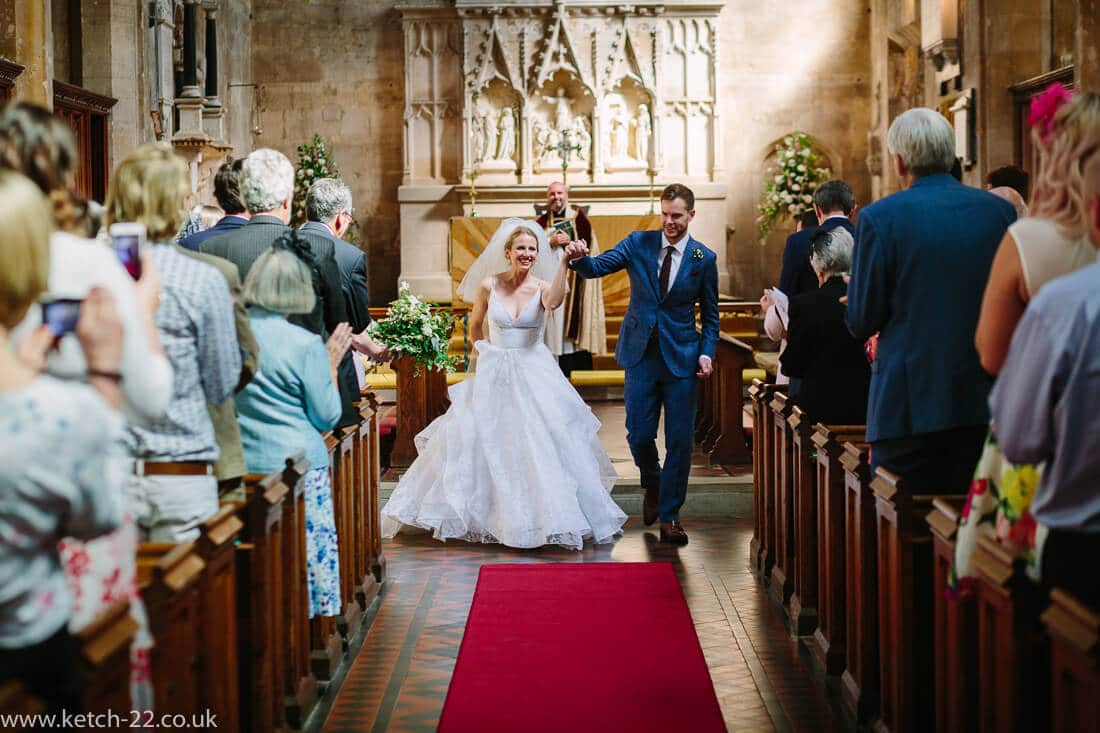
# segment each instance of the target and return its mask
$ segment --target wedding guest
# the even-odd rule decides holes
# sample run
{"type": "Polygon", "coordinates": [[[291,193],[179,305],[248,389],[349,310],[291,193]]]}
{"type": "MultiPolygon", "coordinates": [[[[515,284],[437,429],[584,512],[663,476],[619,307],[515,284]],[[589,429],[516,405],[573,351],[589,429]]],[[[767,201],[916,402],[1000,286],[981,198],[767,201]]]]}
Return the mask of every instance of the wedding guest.
{"type": "MultiPolygon", "coordinates": [[[[1094,608],[1100,606],[1100,575],[1082,566],[1100,553],[1100,493],[1096,489],[1100,476],[1100,434],[1095,425],[1100,404],[1100,284],[1100,263],[1096,263],[1046,284],[1030,302],[1014,334],[1010,350],[989,401],[1003,454],[1013,463],[1046,463],[1030,509],[1037,523],[1049,531],[1041,552],[1041,578],[1046,587],[1061,587],[1094,608]]],[[[1086,193],[1077,212],[1086,220],[1089,238],[1095,248],[1100,249],[1100,155],[1095,146],[1082,167],[1086,193]]],[[[1041,174],[1036,186],[1035,201],[1048,183],[1041,174]]],[[[1081,227],[1080,220],[1065,220],[1070,226],[1081,227]]]]}
{"type": "Polygon", "coordinates": [[[872,468],[884,467],[903,477],[912,493],[964,493],[983,445],[989,413],[986,402],[991,380],[982,368],[972,341],[983,291],[997,246],[1016,213],[1009,204],[987,192],[960,184],[949,174],[955,159],[955,133],[946,119],[932,109],[914,108],[899,115],[891,125],[886,139],[900,178],[908,188],[865,207],[858,220],[848,297],[847,325],[861,343],[879,332],[867,412],[867,439],[872,445],[872,468]]]}
{"type": "Polygon", "coordinates": [[[383,345],[375,343],[365,331],[371,321],[366,271],[366,259],[363,250],[341,239],[354,222],[351,190],[345,183],[336,179],[322,178],[312,183],[307,194],[306,208],[308,221],[298,230],[302,237],[317,245],[326,242],[332,245],[339,271],[345,306],[354,335],[352,347],[340,365],[340,389],[343,411],[339,426],[357,424],[359,417],[355,404],[359,399],[365,376],[354,352],[365,353],[372,361],[388,361],[389,354],[383,345]]]}
{"type": "MultiPolygon", "coordinates": [[[[270,248],[274,241],[287,232],[294,189],[294,168],[284,154],[265,148],[254,151],[245,159],[241,173],[241,189],[245,205],[250,215],[249,222],[237,230],[202,242],[201,251],[229,260],[238,266],[240,276],[245,279],[253,263],[270,248]]],[[[339,324],[348,321],[334,247],[330,241],[303,241],[299,254],[306,259],[314,286],[316,305],[311,313],[295,315],[292,320],[325,339],[339,324]]]]}
{"type": "Polygon", "coordinates": [[[307,554],[310,616],[332,616],[340,614],[339,556],[328,465],[328,452],[320,432],[334,427],[342,414],[336,369],[351,343],[351,326],[342,323],[324,344],[306,329],[288,322],[287,315],[311,312],[315,299],[307,267],[290,248],[293,232],[277,239],[272,248],[255,262],[243,286],[253,331],[260,346],[260,370],[255,379],[240,393],[237,402],[245,458],[250,472],[267,473],[284,470],[286,457],[303,450],[311,468],[302,478],[306,493],[307,554]]]}
{"type": "Polygon", "coordinates": [[[781,357],[782,370],[792,378],[801,380],[796,402],[813,420],[831,424],[859,425],[865,420],[870,374],[870,368],[861,343],[852,337],[845,324],[845,307],[840,301],[847,289],[843,276],[849,269],[854,241],[851,234],[842,226],[830,230],[818,229],[811,242],[810,261],[819,282],[818,289],[800,295],[790,300],[790,317],[787,346],[781,357]]]}
{"type": "MultiPolygon", "coordinates": [[[[995,257],[983,299],[975,342],[983,367],[992,375],[1000,373],[1026,306],[1047,283],[1096,262],[1097,252],[1089,238],[1088,183],[1082,173],[1100,145],[1100,94],[1078,94],[1071,102],[1069,90],[1057,84],[1038,97],[1033,105],[1032,136],[1039,158],[1039,171],[1032,201],[1036,217],[1021,219],[1010,226],[995,257]]],[[[1043,486],[1043,468],[1030,464],[1016,465],[1006,460],[997,437],[1001,427],[991,428],[972,480],[970,493],[957,536],[954,579],[966,586],[969,582],[972,555],[981,525],[991,525],[998,539],[1026,558],[1033,571],[1038,571],[1037,524],[1030,508],[1037,486],[1043,486]]],[[[1035,393],[1029,391],[1015,397],[1024,401],[1035,393]]]]}
{"type": "Polygon", "coordinates": [[[1015,165],[1005,165],[990,172],[986,179],[986,188],[990,190],[1002,187],[1014,189],[1025,202],[1029,199],[1030,191],[1030,173],[1015,165]]]}
{"type": "MultiPolygon", "coordinates": [[[[123,328],[121,366],[122,413],[128,425],[148,425],[162,417],[171,398],[173,373],[163,350],[155,321],[162,279],[147,252],[142,255],[142,276],[135,282],[108,246],[86,238],[99,224],[82,218],[84,210],[94,218],[96,206],[80,207],[80,198],[71,191],[78,153],[70,127],[43,108],[24,103],[9,104],[0,115],[0,167],[17,170],[36,182],[51,201],[56,231],[51,235],[47,299],[82,299],[99,287],[109,293],[123,328]]],[[[131,649],[131,703],[134,710],[149,710],[152,706],[148,651],[152,641],[136,581],[136,553],[138,535],[133,508],[126,505],[121,524],[116,531],[88,542],[68,536],[60,542],[59,549],[71,596],[70,632],[79,632],[119,599],[129,598],[137,629],[131,649]]],[[[55,342],[46,359],[46,373],[64,380],[88,380],[88,361],[79,339],[71,333],[55,342]]],[[[13,340],[36,366],[43,349],[40,309],[32,308],[13,334],[13,340]]],[[[122,501],[134,456],[130,444],[122,444],[112,457],[114,470],[104,480],[122,501]]]]}
{"type": "Polygon", "coordinates": [[[180,239],[179,244],[189,250],[199,251],[203,243],[209,239],[237,230],[249,221],[249,215],[244,205],[241,190],[241,171],[244,159],[229,159],[219,167],[214,179],[214,194],[220,208],[224,213],[223,217],[208,227],[180,239]]]}
{"type": "Polygon", "coordinates": [[[790,298],[818,289],[818,279],[809,262],[810,241],[817,228],[827,231],[839,226],[854,234],[854,226],[849,218],[855,207],[854,193],[847,183],[838,179],[823,182],[813,194],[814,225],[810,227],[804,227],[788,238],[783,255],[783,263],[778,288],[790,298]]]}
{"type": "Polygon", "coordinates": [[[218,497],[213,465],[220,455],[205,403],[219,404],[231,396],[241,377],[241,353],[234,326],[230,292],[222,275],[213,267],[180,253],[172,244],[182,218],[183,202],[190,192],[186,166],[167,143],[142,144],[120,162],[110,182],[106,205],[106,222],[135,221],[145,224],[152,262],[163,275],[162,299],[157,312],[157,326],[175,374],[166,416],[148,426],[129,425],[129,444],[136,459],[128,490],[144,540],[166,542],[181,542],[196,538],[199,524],[218,511],[218,497]]]}
{"type": "Polygon", "coordinates": [[[58,540],[67,536],[89,541],[118,527],[122,514],[112,456],[122,431],[121,404],[122,327],[109,293],[100,287],[90,290],[81,304],[75,331],[89,368],[87,385],[44,376],[17,357],[10,343],[11,329],[24,318],[48,285],[52,217],[49,204],[33,182],[9,170],[0,172],[0,347],[0,552],[0,685],[15,680],[47,705],[50,712],[81,709],[80,644],[68,630],[73,604],[58,550],[58,540]]]}
{"type": "Polygon", "coordinates": [[[1017,219],[1021,219],[1027,217],[1029,212],[1027,204],[1018,192],[1015,189],[1005,186],[988,189],[990,193],[1003,199],[1012,205],[1017,215],[1017,219]]]}

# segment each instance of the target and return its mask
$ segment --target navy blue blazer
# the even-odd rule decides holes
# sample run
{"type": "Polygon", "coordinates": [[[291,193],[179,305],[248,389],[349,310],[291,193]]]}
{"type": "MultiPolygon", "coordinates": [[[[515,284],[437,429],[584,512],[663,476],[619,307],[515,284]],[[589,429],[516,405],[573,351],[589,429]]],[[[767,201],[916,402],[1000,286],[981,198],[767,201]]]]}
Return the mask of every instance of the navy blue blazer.
{"type": "Polygon", "coordinates": [[[859,217],[848,292],[847,327],[860,342],[880,333],[872,374],[867,415],[867,439],[874,441],[985,424],[989,419],[987,400],[992,380],[981,367],[974,340],[982,298],[996,250],[1006,230],[1016,217],[1013,207],[1005,201],[982,190],[960,184],[947,173],[919,178],[906,190],[887,197],[863,209],[859,217]]]}
{"type": "Polygon", "coordinates": [[[580,258],[569,265],[583,278],[599,278],[626,268],[630,279],[631,291],[628,309],[621,326],[615,356],[620,365],[628,370],[641,362],[655,330],[664,361],[673,375],[683,378],[693,375],[698,369],[698,357],[702,354],[714,359],[719,327],[716,254],[689,235],[675,279],[664,298],[659,295],[658,255],[662,239],[662,231],[634,231],[610,250],[594,257],[580,258]],[[702,335],[695,328],[695,303],[700,305],[702,335]]]}
{"type": "Polygon", "coordinates": [[[817,227],[809,227],[790,235],[787,240],[782,259],[782,266],[778,289],[792,298],[803,293],[812,292],[818,289],[817,277],[810,264],[811,241],[815,232],[819,230],[829,231],[839,226],[846,228],[854,237],[856,228],[847,217],[836,216],[827,219],[817,227]]]}
{"type": "Polygon", "coordinates": [[[197,232],[186,237],[178,242],[180,246],[196,252],[201,251],[201,245],[206,240],[238,229],[248,222],[247,218],[235,215],[227,215],[221,219],[211,228],[197,232]]]}

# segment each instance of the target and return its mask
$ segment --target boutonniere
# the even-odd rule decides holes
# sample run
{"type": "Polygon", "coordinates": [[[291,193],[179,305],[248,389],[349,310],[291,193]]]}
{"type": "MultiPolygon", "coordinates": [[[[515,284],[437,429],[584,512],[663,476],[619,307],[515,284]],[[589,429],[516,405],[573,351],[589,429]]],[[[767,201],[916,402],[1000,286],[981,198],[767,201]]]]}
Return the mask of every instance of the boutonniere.
{"type": "Polygon", "coordinates": [[[692,253],[692,259],[698,261],[704,259],[704,254],[702,248],[695,248],[692,253]]]}

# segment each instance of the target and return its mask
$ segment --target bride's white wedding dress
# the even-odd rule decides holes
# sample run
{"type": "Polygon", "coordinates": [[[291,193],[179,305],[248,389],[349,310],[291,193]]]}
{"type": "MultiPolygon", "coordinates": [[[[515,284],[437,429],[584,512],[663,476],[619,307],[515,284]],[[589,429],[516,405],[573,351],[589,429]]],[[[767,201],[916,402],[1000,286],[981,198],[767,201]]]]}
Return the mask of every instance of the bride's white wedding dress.
{"type": "Polygon", "coordinates": [[[451,407],[414,438],[419,456],[400,481],[382,512],[382,536],[391,538],[405,525],[431,530],[435,538],[499,543],[519,549],[551,544],[580,549],[584,541],[609,542],[628,518],[609,496],[617,474],[596,436],[600,423],[561,372],[554,357],[542,342],[541,331],[545,316],[540,290],[514,318],[493,289],[490,293],[487,316],[489,341],[479,341],[476,375],[449,388],[451,407]]]}

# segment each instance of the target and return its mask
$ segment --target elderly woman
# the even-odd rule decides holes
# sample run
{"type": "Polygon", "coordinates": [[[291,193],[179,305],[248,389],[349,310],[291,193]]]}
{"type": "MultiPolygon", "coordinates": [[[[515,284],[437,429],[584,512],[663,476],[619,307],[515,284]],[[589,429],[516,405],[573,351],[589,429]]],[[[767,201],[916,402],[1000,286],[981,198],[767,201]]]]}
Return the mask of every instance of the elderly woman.
{"type": "Polygon", "coordinates": [[[843,276],[850,267],[853,244],[853,237],[843,226],[827,231],[818,230],[811,242],[810,262],[819,284],[818,290],[796,296],[790,301],[788,339],[787,347],[781,358],[782,369],[788,376],[802,380],[796,403],[814,420],[829,424],[863,424],[866,414],[870,376],[870,370],[861,342],[854,338],[845,326],[845,307],[840,301],[847,291],[843,276]]]}
{"type": "Polygon", "coordinates": [[[331,429],[341,416],[341,403],[337,386],[337,367],[351,343],[351,326],[345,323],[338,326],[326,344],[305,328],[288,322],[286,315],[309,313],[314,309],[315,299],[309,268],[294,252],[296,235],[292,230],[275,241],[273,247],[253,264],[244,284],[244,297],[250,308],[251,328],[260,347],[260,371],[238,396],[237,405],[246,462],[250,473],[268,473],[284,470],[286,457],[303,450],[311,468],[303,477],[306,489],[307,556],[310,608],[310,616],[332,616],[340,614],[339,561],[327,449],[319,431],[331,429]]]}
{"type": "Polygon", "coordinates": [[[78,641],[67,631],[75,603],[63,570],[57,541],[66,536],[89,540],[117,528],[122,516],[115,462],[109,458],[121,439],[122,423],[118,410],[122,397],[119,377],[123,335],[110,295],[103,288],[92,289],[81,303],[75,331],[89,369],[87,386],[40,374],[17,357],[10,347],[10,329],[22,320],[45,289],[50,265],[49,236],[53,221],[46,199],[30,180],[9,171],[0,171],[0,437],[0,670],[0,687],[12,679],[20,682],[54,712],[81,710],[78,641]]]}

